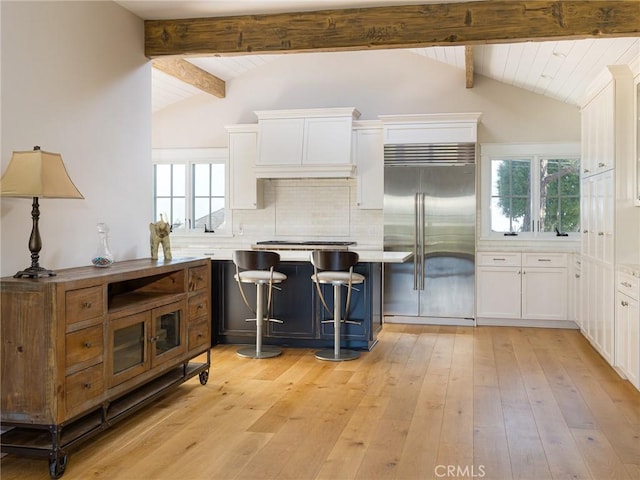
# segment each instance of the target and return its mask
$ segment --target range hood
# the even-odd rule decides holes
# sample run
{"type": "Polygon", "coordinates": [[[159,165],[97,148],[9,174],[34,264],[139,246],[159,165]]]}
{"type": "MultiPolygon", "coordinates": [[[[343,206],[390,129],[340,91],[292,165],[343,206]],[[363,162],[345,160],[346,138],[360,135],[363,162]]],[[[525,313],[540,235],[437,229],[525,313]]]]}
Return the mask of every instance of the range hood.
{"type": "Polygon", "coordinates": [[[352,159],[352,134],[353,120],[358,118],[360,114],[354,107],[338,108],[267,111],[255,111],[258,121],[258,154],[254,169],[256,178],[346,178],[355,176],[356,167],[352,159]]]}

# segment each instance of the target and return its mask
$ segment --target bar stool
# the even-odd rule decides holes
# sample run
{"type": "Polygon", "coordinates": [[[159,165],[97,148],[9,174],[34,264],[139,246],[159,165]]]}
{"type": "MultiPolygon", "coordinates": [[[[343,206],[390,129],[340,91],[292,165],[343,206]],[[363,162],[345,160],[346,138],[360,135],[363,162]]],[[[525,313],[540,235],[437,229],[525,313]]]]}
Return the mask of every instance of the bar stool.
{"type": "Polygon", "coordinates": [[[235,278],[238,284],[242,298],[249,309],[255,313],[255,318],[246,321],[256,321],[256,347],[244,347],[237,350],[239,356],[258,359],[275,357],[282,353],[282,349],[262,345],[262,333],[264,321],[270,322],[284,323],[280,320],[270,318],[272,297],[272,291],[275,284],[286,280],[287,275],[273,270],[280,260],[280,256],[277,252],[248,250],[239,250],[234,252],[233,259],[236,269],[235,278]],[[252,283],[256,285],[256,305],[255,310],[250,304],[243,289],[243,283],[252,283]],[[264,309],[264,285],[268,285],[266,316],[264,309]]]}
{"type": "Polygon", "coordinates": [[[331,313],[319,284],[331,284],[334,288],[334,296],[333,319],[324,321],[323,323],[334,322],[334,348],[316,352],[315,357],[321,360],[336,361],[352,360],[359,357],[359,353],[351,350],[341,349],[341,323],[361,324],[358,322],[348,320],[349,309],[350,305],[352,285],[364,283],[364,275],[353,272],[353,268],[360,258],[356,252],[331,250],[332,251],[321,251],[317,250],[312,252],[311,259],[314,269],[314,273],[311,278],[315,283],[319,298],[324,308],[331,313]],[[347,286],[347,294],[344,319],[341,313],[341,288],[347,286]]]}

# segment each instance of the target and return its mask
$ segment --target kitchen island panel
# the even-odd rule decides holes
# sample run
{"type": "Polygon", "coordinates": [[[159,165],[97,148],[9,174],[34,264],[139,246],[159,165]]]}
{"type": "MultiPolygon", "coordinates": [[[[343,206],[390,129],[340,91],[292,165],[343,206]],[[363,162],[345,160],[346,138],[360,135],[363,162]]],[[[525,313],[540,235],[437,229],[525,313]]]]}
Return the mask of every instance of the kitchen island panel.
{"type": "MultiPolygon", "coordinates": [[[[323,308],[311,279],[313,268],[309,262],[280,262],[277,270],[287,275],[287,280],[277,286],[282,290],[273,290],[273,318],[284,321],[282,324],[270,322],[264,329],[264,343],[288,347],[317,348],[330,348],[333,343],[333,325],[329,323],[322,324],[321,321],[332,317],[323,308]]],[[[359,291],[353,291],[352,298],[351,318],[362,321],[361,325],[343,324],[343,344],[346,348],[369,349],[375,344],[377,333],[381,328],[382,323],[381,306],[381,263],[359,263],[355,270],[365,276],[364,284],[356,286],[359,291]]],[[[234,278],[235,267],[232,261],[212,261],[218,272],[219,284],[218,298],[219,322],[212,329],[217,332],[216,339],[219,343],[255,343],[255,322],[245,321],[254,315],[244,303],[234,278]]],[[[253,284],[245,284],[245,293],[250,304],[255,304],[256,292],[253,284]]],[[[325,293],[330,309],[333,305],[333,292],[331,286],[325,286],[325,293]]],[[[347,298],[344,291],[343,300],[347,298]]]]}

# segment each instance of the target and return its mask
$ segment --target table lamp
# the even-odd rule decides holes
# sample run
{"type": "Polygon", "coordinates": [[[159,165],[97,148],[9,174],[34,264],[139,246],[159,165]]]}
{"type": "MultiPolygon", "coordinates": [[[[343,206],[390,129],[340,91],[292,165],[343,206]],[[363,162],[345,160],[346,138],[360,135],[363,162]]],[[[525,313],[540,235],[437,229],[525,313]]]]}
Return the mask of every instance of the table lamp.
{"type": "Polygon", "coordinates": [[[32,229],[28,246],[31,253],[31,266],[14,274],[15,278],[27,277],[32,278],[55,276],[55,272],[39,266],[39,253],[42,248],[42,243],[38,227],[38,222],[40,214],[38,198],[65,198],[84,199],[69,177],[60,154],[42,151],[38,145],[31,151],[13,152],[11,160],[5,172],[0,180],[0,196],[13,197],[32,197],[32,229]]]}

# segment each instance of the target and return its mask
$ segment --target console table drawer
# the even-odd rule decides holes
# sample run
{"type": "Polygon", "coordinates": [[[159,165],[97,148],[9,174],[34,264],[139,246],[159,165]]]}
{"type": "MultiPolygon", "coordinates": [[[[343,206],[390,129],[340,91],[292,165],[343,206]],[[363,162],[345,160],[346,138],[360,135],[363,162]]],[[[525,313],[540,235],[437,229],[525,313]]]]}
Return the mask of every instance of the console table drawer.
{"type": "Polygon", "coordinates": [[[208,276],[209,269],[205,265],[200,267],[195,267],[189,268],[188,273],[188,289],[190,292],[197,291],[203,289],[207,287],[209,281],[208,276]]]}
{"type": "Polygon", "coordinates": [[[204,345],[208,345],[211,336],[210,329],[210,324],[207,317],[203,317],[203,321],[199,321],[198,323],[189,324],[188,331],[188,342],[187,349],[190,351],[194,349],[204,345]]]}
{"type": "Polygon", "coordinates": [[[209,297],[207,293],[198,294],[191,297],[188,301],[188,311],[189,319],[194,319],[200,316],[209,312],[209,297]]]}
{"type": "Polygon", "coordinates": [[[93,327],[83,329],[67,334],[65,339],[66,357],[66,367],[68,368],[78,364],[89,362],[94,359],[94,363],[101,362],[104,350],[103,325],[98,325],[93,327]]]}
{"type": "Polygon", "coordinates": [[[77,407],[90,400],[103,394],[105,387],[104,379],[103,364],[101,363],[66,377],[65,383],[66,391],[66,408],[67,414],[77,407]]]}
{"type": "Polygon", "coordinates": [[[104,303],[103,288],[100,286],[91,287],[68,291],[65,295],[65,299],[66,321],[67,325],[100,316],[104,313],[104,303]]]}

